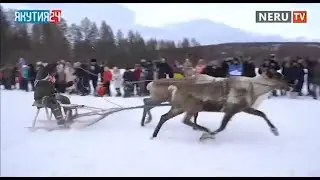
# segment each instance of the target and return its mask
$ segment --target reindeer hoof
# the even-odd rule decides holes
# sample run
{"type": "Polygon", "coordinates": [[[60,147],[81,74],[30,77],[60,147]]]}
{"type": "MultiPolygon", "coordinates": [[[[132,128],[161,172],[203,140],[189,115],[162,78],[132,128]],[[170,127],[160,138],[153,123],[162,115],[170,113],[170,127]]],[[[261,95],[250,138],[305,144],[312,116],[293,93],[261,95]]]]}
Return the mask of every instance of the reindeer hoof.
{"type": "Polygon", "coordinates": [[[145,125],[146,124],[150,123],[152,119],[150,118],[149,118],[145,121],[145,125]]]}
{"type": "Polygon", "coordinates": [[[271,131],[275,136],[279,136],[279,132],[278,132],[277,128],[271,128],[271,131]]]}
{"type": "Polygon", "coordinates": [[[203,133],[199,140],[200,141],[202,141],[208,139],[215,139],[215,136],[209,133],[203,133]]]}

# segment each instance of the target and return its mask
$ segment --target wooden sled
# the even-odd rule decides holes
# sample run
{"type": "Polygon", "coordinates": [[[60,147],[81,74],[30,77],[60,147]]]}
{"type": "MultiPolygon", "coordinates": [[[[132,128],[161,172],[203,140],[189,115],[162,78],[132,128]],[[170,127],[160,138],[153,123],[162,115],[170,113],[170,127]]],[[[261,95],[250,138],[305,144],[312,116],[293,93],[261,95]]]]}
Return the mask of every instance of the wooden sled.
{"type": "MultiPolygon", "coordinates": [[[[37,111],[34,120],[33,120],[31,128],[35,128],[36,123],[41,109],[45,109],[46,113],[47,120],[52,120],[52,113],[50,109],[43,104],[41,104],[36,101],[34,101],[32,105],[33,107],[34,105],[37,109],[37,111]]],[[[72,109],[73,111],[74,109],[76,113],[75,116],[78,114],[78,108],[83,107],[83,105],[67,104],[62,104],[60,103],[61,108],[67,108],[71,110],[71,111],[67,111],[67,113],[66,115],[64,111],[62,111],[64,120],[65,119],[69,116],[69,113],[72,113],[72,109]]]]}
{"type": "MultiPolygon", "coordinates": [[[[88,124],[91,124],[100,120],[98,119],[104,118],[104,114],[116,108],[104,109],[86,106],[85,105],[69,104],[62,104],[60,103],[61,108],[64,109],[66,108],[71,111],[67,111],[67,113],[66,115],[64,110],[62,110],[64,120],[65,119],[66,120],[69,115],[69,113],[73,113],[73,110],[75,110],[75,114],[72,114],[72,116],[73,120],[74,120],[81,117],[89,116],[100,115],[100,117],[95,120],[88,122],[88,124]],[[89,112],[81,113],[79,115],[78,110],[79,109],[84,109],[89,110],[89,112]]],[[[33,107],[34,105],[37,109],[37,111],[32,123],[32,126],[26,128],[33,129],[37,129],[36,124],[38,120],[38,117],[41,109],[45,109],[46,115],[48,121],[53,121],[52,118],[52,113],[50,109],[43,104],[37,103],[39,102],[34,101],[32,105],[33,107]]],[[[56,129],[52,127],[50,131],[56,129]]],[[[41,127],[38,128],[42,129],[40,128],[45,129],[47,128],[41,127]]],[[[51,122],[54,123],[55,125],[55,122],[51,122]]],[[[84,127],[86,127],[85,124],[84,127]]]]}

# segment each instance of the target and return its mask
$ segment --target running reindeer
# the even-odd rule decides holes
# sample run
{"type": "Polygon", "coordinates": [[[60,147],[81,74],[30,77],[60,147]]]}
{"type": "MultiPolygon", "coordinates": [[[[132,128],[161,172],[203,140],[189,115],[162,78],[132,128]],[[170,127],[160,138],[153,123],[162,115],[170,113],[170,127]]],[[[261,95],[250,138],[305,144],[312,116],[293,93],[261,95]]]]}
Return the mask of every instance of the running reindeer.
{"type": "Polygon", "coordinates": [[[213,138],[215,134],[219,133],[225,129],[228,123],[235,114],[242,112],[262,117],[266,122],[270,128],[272,133],[277,136],[279,135],[277,128],[271,122],[263,112],[256,109],[257,106],[266,98],[268,93],[275,89],[289,89],[289,85],[285,77],[280,73],[273,71],[268,71],[263,74],[254,78],[242,77],[220,78],[220,80],[206,83],[181,83],[172,85],[171,81],[154,81],[152,85],[155,88],[164,88],[168,87],[168,89],[171,93],[171,109],[161,117],[159,122],[153,133],[152,138],[156,137],[163,124],[170,119],[185,112],[187,112],[183,120],[183,123],[194,128],[195,127],[200,130],[204,131],[204,132],[200,139],[201,140],[208,138],[213,138]],[[190,121],[191,117],[201,111],[214,112],[223,112],[225,113],[220,126],[216,131],[210,131],[206,127],[200,128],[190,121]]]}
{"type": "MultiPolygon", "coordinates": [[[[151,109],[164,102],[168,102],[170,101],[172,92],[169,88],[170,85],[184,84],[189,83],[194,83],[198,84],[212,82],[220,79],[222,78],[215,78],[207,75],[201,74],[200,74],[193,77],[190,77],[177,80],[175,79],[158,79],[151,82],[147,85],[147,89],[150,93],[150,97],[144,98],[143,101],[145,106],[143,109],[143,113],[141,121],[141,126],[143,126],[148,123],[152,122],[152,118],[151,109]],[[161,86],[156,85],[160,82],[161,86]],[[156,84],[154,87],[154,83],[156,84]]],[[[197,121],[198,113],[194,113],[194,124],[198,125],[197,124],[197,121]]]]}

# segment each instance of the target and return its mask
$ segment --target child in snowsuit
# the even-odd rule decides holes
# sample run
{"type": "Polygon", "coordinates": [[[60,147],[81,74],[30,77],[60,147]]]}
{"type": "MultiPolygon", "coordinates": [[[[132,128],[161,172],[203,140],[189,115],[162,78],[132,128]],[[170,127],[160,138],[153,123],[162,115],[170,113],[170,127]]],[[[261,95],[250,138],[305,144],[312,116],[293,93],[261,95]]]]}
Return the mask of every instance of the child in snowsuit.
{"type": "Polygon", "coordinates": [[[105,95],[106,89],[104,86],[104,84],[100,82],[99,84],[98,82],[98,85],[96,89],[96,96],[101,97],[103,97],[105,95]]]}
{"type": "MultiPolygon", "coordinates": [[[[56,64],[50,64],[48,65],[40,68],[36,76],[35,82],[34,99],[38,104],[42,104],[51,109],[52,113],[55,117],[58,125],[64,125],[66,121],[65,120],[67,120],[68,122],[72,122],[72,116],[71,112],[67,113],[67,111],[72,111],[70,110],[65,109],[66,114],[70,115],[65,119],[64,118],[62,114],[60,103],[63,104],[70,104],[70,101],[68,97],[58,94],[56,94],[55,86],[56,64]]],[[[73,82],[69,82],[67,86],[72,86],[73,82]]]]}

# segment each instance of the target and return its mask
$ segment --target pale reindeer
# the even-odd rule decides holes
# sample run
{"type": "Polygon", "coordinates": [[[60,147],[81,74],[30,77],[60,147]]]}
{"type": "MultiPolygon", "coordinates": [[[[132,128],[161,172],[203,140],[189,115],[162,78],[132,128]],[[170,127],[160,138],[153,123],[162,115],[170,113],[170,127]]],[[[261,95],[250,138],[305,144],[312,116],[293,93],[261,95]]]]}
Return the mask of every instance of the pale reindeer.
{"type": "MultiPolygon", "coordinates": [[[[150,97],[146,98],[143,99],[144,104],[145,106],[143,110],[143,113],[140,125],[143,126],[148,123],[152,122],[152,118],[151,109],[160,104],[164,102],[166,102],[170,101],[171,97],[171,91],[169,88],[170,84],[171,85],[190,83],[198,83],[196,84],[218,81],[223,78],[215,78],[207,75],[201,74],[197,75],[193,76],[195,77],[189,77],[177,80],[178,79],[158,79],[151,82],[147,85],[147,89],[148,89],[150,93],[150,97]],[[156,84],[160,83],[161,85],[159,86],[156,84]],[[147,116],[147,120],[146,122],[146,118],[147,116]]],[[[197,121],[198,113],[194,113],[194,123],[197,124],[197,121]]]]}
{"type": "Polygon", "coordinates": [[[200,140],[207,138],[213,138],[215,134],[219,133],[225,129],[228,123],[235,114],[242,112],[262,117],[266,122],[270,128],[272,133],[277,136],[279,134],[277,128],[271,122],[263,112],[256,109],[261,102],[266,99],[268,93],[275,89],[289,89],[289,85],[285,77],[281,74],[277,72],[268,71],[262,75],[253,78],[241,77],[221,78],[217,81],[206,83],[183,83],[171,85],[170,81],[157,82],[153,82],[153,88],[161,88],[165,89],[167,86],[171,96],[170,102],[171,104],[171,109],[161,117],[159,122],[153,133],[152,137],[156,137],[163,124],[170,119],[185,112],[186,114],[183,119],[183,123],[194,128],[205,131],[201,137],[200,140]],[[220,126],[217,130],[211,132],[207,128],[203,127],[202,128],[191,122],[191,116],[202,111],[213,112],[223,112],[225,113],[220,126]]]}

